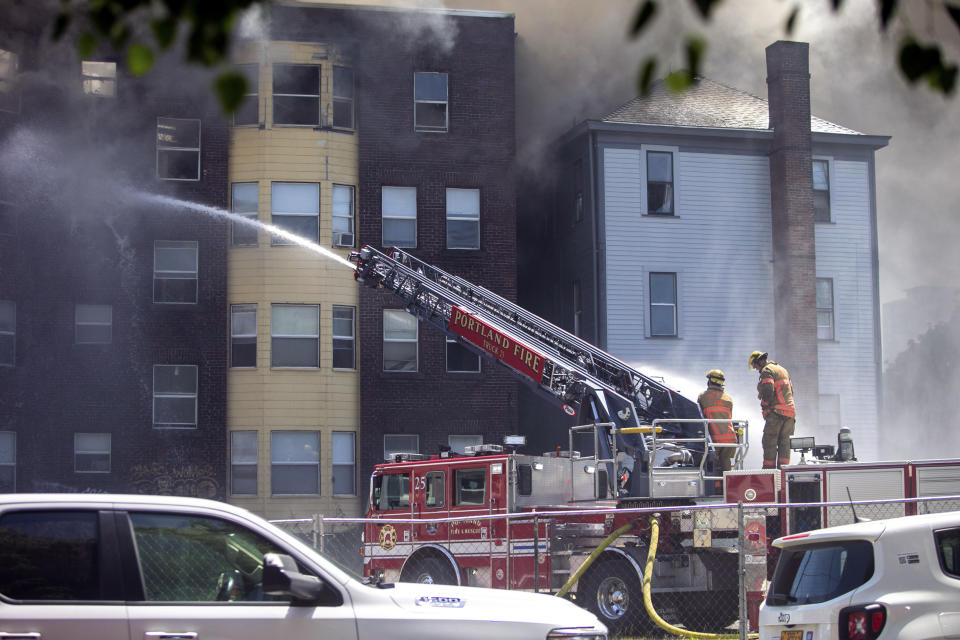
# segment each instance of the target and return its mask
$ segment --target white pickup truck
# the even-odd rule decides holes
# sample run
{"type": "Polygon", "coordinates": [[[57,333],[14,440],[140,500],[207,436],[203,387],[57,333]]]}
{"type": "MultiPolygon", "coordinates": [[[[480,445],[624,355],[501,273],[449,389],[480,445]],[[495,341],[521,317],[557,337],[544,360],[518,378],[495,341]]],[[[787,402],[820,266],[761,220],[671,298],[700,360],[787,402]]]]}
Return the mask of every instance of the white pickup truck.
{"type": "Polygon", "coordinates": [[[607,640],[607,629],[590,613],[561,598],[520,592],[426,584],[367,585],[342,571],[301,542],[246,510],[215,501],[161,496],[89,494],[0,494],[0,638],[7,640],[248,640],[389,639],[394,638],[447,639],[607,640]]]}

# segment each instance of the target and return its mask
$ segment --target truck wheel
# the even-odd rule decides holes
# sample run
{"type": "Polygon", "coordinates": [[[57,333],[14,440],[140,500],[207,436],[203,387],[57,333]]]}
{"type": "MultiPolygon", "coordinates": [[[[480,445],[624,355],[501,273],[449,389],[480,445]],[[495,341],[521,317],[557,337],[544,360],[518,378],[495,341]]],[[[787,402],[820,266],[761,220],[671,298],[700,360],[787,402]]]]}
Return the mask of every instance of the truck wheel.
{"type": "Polygon", "coordinates": [[[443,584],[454,585],[458,584],[455,572],[450,564],[434,556],[422,556],[411,560],[401,571],[400,582],[409,582],[429,584],[443,584]]]}
{"type": "Polygon", "coordinates": [[[644,606],[640,579],[632,567],[622,560],[611,559],[598,562],[589,573],[583,585],[583,589],[578,589],[580,603],[596,615],[609,629],[612,635],[621,635],[646,626],[648,619],[644,606]]]}

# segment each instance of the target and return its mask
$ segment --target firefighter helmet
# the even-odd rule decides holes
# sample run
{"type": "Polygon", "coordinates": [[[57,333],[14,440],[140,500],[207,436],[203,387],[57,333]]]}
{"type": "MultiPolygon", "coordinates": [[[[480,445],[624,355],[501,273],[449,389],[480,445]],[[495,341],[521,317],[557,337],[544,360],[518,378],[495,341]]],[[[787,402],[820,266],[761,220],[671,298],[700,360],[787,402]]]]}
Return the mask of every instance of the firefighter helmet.
{"type": "Polygon", "coordinates": [[[707,371],[706,376],[708,384],[712,384],[721,387],[723,387],[725,383],[725,377],[723,372],[718,369],[707,371]]]}
{"type": "Polygon", "coordinates": [[[768,354],[767,352],[753,351],[749,357],[749,368],[753,369],[756,363],[760,360],[767,358],[768,354]]]}

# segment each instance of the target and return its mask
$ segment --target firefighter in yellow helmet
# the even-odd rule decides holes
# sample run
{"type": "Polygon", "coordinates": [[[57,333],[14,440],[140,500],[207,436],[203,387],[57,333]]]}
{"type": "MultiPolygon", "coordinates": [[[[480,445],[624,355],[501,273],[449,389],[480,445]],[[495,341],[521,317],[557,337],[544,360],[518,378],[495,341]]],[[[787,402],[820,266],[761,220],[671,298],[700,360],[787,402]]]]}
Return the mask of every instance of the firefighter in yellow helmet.
{"type": "MultiPolygon", "coordinates": [[[[707,389],[698,395],[698,402],[705,418],[710,419],[723,419],[728,420],[732,418],[732,398],[724,392],[725,376],[721,370],[715,369],[707,372],[707,389]]],[[[733,444],[738,444],[737,434],[731,422],[708,422],[708,429],[712,443],[733,444]]],[[[715,449],[717,457],[723,471],[729,471],[732,467],[732,460],[736,451],[736,447],[719,447],[715,449]]]]}
{"type": "Polygon", "coordinates": [[[796,409],[794,404],[792,384],[787,370],[776,362],[769,361],[767,352],[753,351],[749,358],[749,364],[752,369],[759,371],[758,394],[765,423],[762,437],[763,461],[763,468],[777,468],[790,463],[790,437],[795,431],[796,409]]]}

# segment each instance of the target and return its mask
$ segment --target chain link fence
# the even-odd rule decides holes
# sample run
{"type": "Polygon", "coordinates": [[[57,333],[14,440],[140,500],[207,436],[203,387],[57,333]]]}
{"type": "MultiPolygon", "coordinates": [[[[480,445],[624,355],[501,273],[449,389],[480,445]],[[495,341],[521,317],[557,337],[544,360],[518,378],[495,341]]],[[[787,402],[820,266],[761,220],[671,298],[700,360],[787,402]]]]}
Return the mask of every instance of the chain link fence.
{"type": "Polygon", "coordinates": [[[745,636],[756,619],[756,612],[779,554],[769,543],[777,537],[864,520],[875,520],[919,514],[960,510],[960,496],[921,499],[734,505],[659,506],[629,509],[547,511],[498,516],[475,512],[466,517],[396,518],[359,519],[314,517],[273,522],[318,550],[322,555],[355,575],[372,580],[454,584],[534,591],[566,597],[595,613],[611,630],[611,637],[669,637],[685,630],[745,636]]]}

